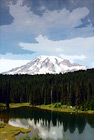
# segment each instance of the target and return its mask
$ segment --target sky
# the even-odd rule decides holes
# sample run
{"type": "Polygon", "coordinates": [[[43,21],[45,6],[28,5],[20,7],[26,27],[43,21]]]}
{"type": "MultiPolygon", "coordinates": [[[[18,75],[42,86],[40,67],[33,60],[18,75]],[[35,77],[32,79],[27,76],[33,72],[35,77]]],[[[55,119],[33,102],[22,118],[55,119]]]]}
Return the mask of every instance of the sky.
{"type": "Polygon", "coordinates": [[[45,55],[56,56],[64,59],[68,59],[71,63],[77,63],[88,67],[89,68],[94,68],[94,0],[0,0],[0,73],[4,72],[16,67],[23,65],[37,57],[41,55],[45,55]]]}

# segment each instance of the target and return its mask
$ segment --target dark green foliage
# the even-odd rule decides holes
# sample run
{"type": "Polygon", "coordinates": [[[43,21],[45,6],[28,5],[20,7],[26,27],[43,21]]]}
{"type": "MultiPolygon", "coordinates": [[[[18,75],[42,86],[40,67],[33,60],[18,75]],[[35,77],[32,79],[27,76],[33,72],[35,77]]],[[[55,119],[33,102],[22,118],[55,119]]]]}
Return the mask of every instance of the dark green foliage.
{"type": "Polygon", "coordinates": [[[61,108],[61,103],[55,103],[53,107],[54,108],[61,108]]]}
{"type": "Polygon", "coordinates": [[[17,103],[30,102],[31,105],[37,105],[54,103],[59,102],[62,104],[73,106],[76,106],[77,109],[86,110],[94,110],[94,69],[88,69],[87,71],[83,71],[83,70],[75,72],[70,73],[51,75],[53,74],[39,75],[0,75],[0,102],[5,103],[6,103],[7,107],[8,109],[9,107],[9,103],[17,103]]]}
{"type": "MultiPolygon", "coordinates": [[[[42,140],[44,139],[40,138],[38,134],[36,134],[31,138],[26,134],[22,136],[17,140],[42,140]]],[[[46,138],[46,140],[55,140],[52,138],[46,138]]],[[[68,138],[67,140],[69,140],[68,138]]],[[[63,139],[62,138],[62,140],[63,140],[63,139]]]]}
{"type": "Polygon", "coordinates": [[[39,137],[38,134],[35,135],[31,138],[26,134],[22,136],[18,139],[21,140],[41,140],[43,139],[39,137]]]}
{"type": "Polygon", "coordinates": [[[36,135],[35,135],[30,139],[33,140],[41,140],[43,139],[39,137],[37,133],[36,135]]]}
{"type": "Polygon", "coordinates": [[[22,136],[18,139],[21,140],[33,140],[26,134],[22,136]]]}
{"type": "Polygon", "coordinates": [[[5,124],[4,123],[0,123],[0,128],[4,128],[5,126],[5,124]]]}

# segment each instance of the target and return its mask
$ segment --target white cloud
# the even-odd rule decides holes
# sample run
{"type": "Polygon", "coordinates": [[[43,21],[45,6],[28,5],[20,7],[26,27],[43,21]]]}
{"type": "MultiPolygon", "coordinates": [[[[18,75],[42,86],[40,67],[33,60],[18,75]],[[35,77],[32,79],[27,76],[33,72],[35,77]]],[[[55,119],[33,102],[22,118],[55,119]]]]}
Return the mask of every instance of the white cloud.
{"type": "MultiPolygon", "coordinates": [[[[94,37],[87,37],[88,36],[92,36],[92,34],[94,35],[93,29],[94,29],[91,24],[86,27],[82,28],[78,28],[74,29],[74,27],[78,26],[82,23],[81,19],[85,18],[89,13],[89,10],[85,7],[80,8],[82,7],[77,8],[70,12],[70,11],[66,9],[56,10],[52,11],[46,10],[40,18],[40,16],[35,14],[26,6],[22,6],[22,0],[18,0],[16,5],[10,5],[10,13],[14,18],[14,19],[13,23],[9,25],[5,25],[1,26],[1,33],[5,33],[4,37],[9,37],[9,35],[13,37],[14,33],[16,38],[20,33],[31,36],[33,34],[37,36],[36,39],[37,43],[26,43],[20,42],[19,45],[21,47],[25,50],[36,51],[37,56],[38,55],[42,54],[46,55],[53,55],[65,57],[67,60],[68,58],[73,62],[79,60],[84,61],[84,65],[86,64],[92,67],[93,66],[94,68],[94,37]],[[45,35],[52,36],[51,31],[53,31],[56,35],[59,29],[59,32],[67,36],[65,37],[67,38],[71,38],[76,37],[73,39],[61,40],[57,41],[53,41],[42,35],[45,35]],[[78,35],[79,36],[81,37],[79,39],[78,35]],[[83,38],[86,36],[87,38],[83,38]]],[[[27,60],[16,60],[10,60],[14,58],[9,54],[9,56],[7,53],[7,58],[5,59],[6,56],[0,60],[0,72],[5,71],[17,66],[23,65],[26,61],[27,63],[29,58],[30,61],[30,56],[25,57],[27,60]]],[[[15,56],[16,59],[21,59],[19,55],[19,57],[15,56]]],[[[45,9],[45,7],[41,7],[41,10],[45,9]]],[[[22,58],[26,56],[27,55],[23,56],[22,58]]],[[[63,37],[64,36],[60,37],[63,38],[63,37]]]]}
{"type": "Polygon", "coordinates": [[[51,55],[55,55],[61,57],[65,58],[63,59],[68,59],[72,62],[74,62],[78,63],[78,59],[79,61],[79,62],[83,61],[84,63],[84,65],[89,65],[87,66],[92,67],[92,63],[94,62],[94,37],[82,38],[76,38],[68,40],[64,40],[54,41],[50,40],[46,37],[41,36],[43,35],[38,35],[40,36],[36,37],[36,41],[38,42],[34,43],[24,43],[20,42],[19,45],[19,46],[23,48],[22,49],[31,51],[35,51],[36,53],[39,52],[43,54],[51,55]]]}
{"type": "Polygon", "coordinates": [[[67,54],[69,53],[71,55],[78,55],[87,54],[85,55],[91,54],[94,46],[94,37],[84,38],[76,38],[68,40],[64,40],[54,41],[48,39],[48,38],[41,35],[40,35],[37,37],[36,38],[37,43],[24,43],[20,42],[19,45],[21,47],[23,48],[21,49],[32,51],[34,51],[39,52],[37,51],[44,52],[48,52],[52,54],[52,53],[56,54],[60,54],[64,53],[67,54]]]}
{"type": "Polygon", "coordinates": [[[11,53],[7,53],[4,55],[0,54],[0,58],[3,59],[7,60],[5,59],[15,60],[27,60],[25,61],[29,60],[32,60],[32,58],[36,57],[35,53],[31,54],[33,55],[29,54],[15,54],[11,53]]]}
{"type": "Polygon", "coordinates": [[[27,54],[23,55],[21,54],[17,55],[17,54],[8,53],[4,55],[0,54],[0,73],[5,72],[12,69],[13,68],[15,68],[23,65],[26,64],[41,54],[38,53],[35,53],[31,55],[32,54],[27,54]]]}
{"type": "Polygon", "coordinates": [[[60,54],[60,56],[61,58],[71,60],[69,61],[73,63],[77,60],[82,60],[86,59],[86,56],[84,55],[75,55],[71,56],[73,55],[68,55],[60,54]]]}
{"type": "Polygon", "coordinates": [[[40,35],[37,37],[36,38],[37,43],[24,43],[20,42],[19,45],[21,47],[23,48],[21,49],[32,51],[32,50],[35,51],[44,53],[44,52],[48,53],[52,52],[50,53],[54,52],[52,53],[62,52],[63,50],[62,46],[62,42],[60,41],[56,41],[48,40],[48,38],[44,37],[41,35],[40,35]]]}
{"type": "Polygon", "coordinates": [[[94,37],[84,38],[75,38],[70,40],[66,40],[54,41],[50,40],[46,37],[44,37],[41,35],[39,35],[36,39],[37,42],[35,43],[19,43],[19,44],[22,48],[26,50],[35,51],[35,53],[31,55],[30,54],[20,55],[16,55],[9,53],[8,53],[5,55],[0,55],[1,56],[0,63],[0,72],[2,72],[7,71],[11,69],[25,64],[36,57],[40,55],[55,55],[62,58],[70,60],[72,62],[73,62],[88,66],[89,67],[94,67],[94,37]]]}
{"type": "Polygon", "coordinates": [[[0,73],[7,71],[13,68],[15,68],[23,65],[29,62],[29,60],[14,60],[1,58],[0,61],[0,73]]]}
{"type": "MultiPolygon", "coordinates": [[[[52,11],[46,10],[46,12],[44,12],[42,16],[37,15],[32,12],[27,6],[21,6],[22,0],[19,1],[18,0],[16,5],[10,5],[10,13],[14,18],[13,24],[9,25],[2,26],[2,30],[7,30],[9,32],[17,32],[15,33],[25,32],[25,33],[38,35],[41,34],[50,34],[50,31],[53,30],[54,32],[58,30],[59,28],[59,32],[64,32],[64,34],[67,34],[68,38],[70,35],[71,37],[71,33],[74,29],[74,34],[72,34],[74,36],[78,36],[78,32],[75,32],[76,31],[81,30],[82,33],[84,31],[81,29],[75,29],[73,28],[82,24],[81,18],[82,19],[88,15],[89,13],[89,12],[88,8],[84,7],[80,8],[80,7],[75,9],[72,11],[71,12],[65,8],[60,10],[56,10],[52,11]]],[[[92,32],[92,27],[90,26],[86,27],[84,27],[84,30],[88,29],[88,30],[92,32]]],[[[80,32],[79,33],[81,36],[80,32]]],[[[87,32],[86,33],[87,35],[87,32]]]]}

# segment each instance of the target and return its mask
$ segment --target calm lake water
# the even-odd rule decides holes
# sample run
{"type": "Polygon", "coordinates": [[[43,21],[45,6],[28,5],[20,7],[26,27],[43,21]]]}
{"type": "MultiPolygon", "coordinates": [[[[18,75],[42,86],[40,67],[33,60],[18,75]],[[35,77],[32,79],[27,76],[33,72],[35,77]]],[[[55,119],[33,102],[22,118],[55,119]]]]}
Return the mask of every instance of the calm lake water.
{"type": "Polygon", "coordinates": [[[0,114],[0,121],[2,121],[10,124],[10,125],[22,127],[26,128],[30,128],[32,131],[28,134],[31,136],[37,133],[44,139],[48,137],[56,139],[61,139],[78,140],[94,140],[94,115],[86,114],[77,114],[67,113],[48,111],[35,108],[23,107],[19,107],[21,108],[11,109],[9,111],[5,111],[1,113],[0,114]]]}

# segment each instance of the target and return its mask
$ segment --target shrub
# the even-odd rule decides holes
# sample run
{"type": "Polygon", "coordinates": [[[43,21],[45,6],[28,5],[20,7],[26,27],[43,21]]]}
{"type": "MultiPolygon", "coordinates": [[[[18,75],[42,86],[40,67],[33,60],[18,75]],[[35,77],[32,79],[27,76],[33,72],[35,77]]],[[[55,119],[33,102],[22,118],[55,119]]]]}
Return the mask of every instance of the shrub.
{"type": "Polygon", "coordinates": [[[30,139],[33,140],[41,140],[43,139],[39,137],[37,133],[36,135],[35,135],[30,139]]]}
{"type": "Polygon", "coordinates": [[[31,140],[31,138],[26,134],[22,136],[18,139],[21,140],[31,140]]]}
{"type": "MultiPolygon", "coordinates": [[[[22,136],[18,139],[21,140],[42,140],[42,138],[40,138],[38,134],[35,135],[31,138],[26,134],[22,136]]],[[[52,138],[46,138],[46,140],[55,140],[52,138]]],[[[68,138],[67,140],[69,140],[68,138]]],[[[63,139],[62,138],[62,140],[63,140],[63,139]]]]}
{"type": "Polygon", "coordinates": [[[35,135],[31,138],[26,134],[22,136],[18,139],[21,140],[41,140],[43,139],[39,137],[38,134],[35,135]]]}
{"type": "Polygon", "coordinates": [[[61,108],[61,103],[55,103],[53,106],[53,108],[61,108]]]}
{"type": "Polygon", "coordinates": [[[4,123],[0,123],[0,128],[4,128],[5,124],[4,123]]]}

